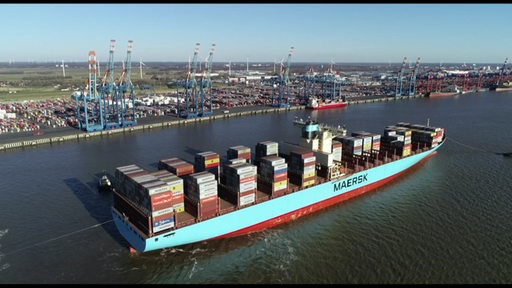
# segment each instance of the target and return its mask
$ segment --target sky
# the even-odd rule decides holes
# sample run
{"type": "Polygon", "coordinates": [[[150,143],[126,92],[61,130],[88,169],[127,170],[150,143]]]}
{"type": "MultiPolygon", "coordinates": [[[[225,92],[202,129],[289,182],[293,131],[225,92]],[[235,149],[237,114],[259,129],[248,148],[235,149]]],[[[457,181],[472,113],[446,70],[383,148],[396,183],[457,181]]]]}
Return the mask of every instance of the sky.
{"type": "Polygon", "coordinates": [[[109,59],[110,40],[117,40],[114,55],[115,61],[122,61],[126,58],[128,41],[133,40],[132,62],[174,61],[186,62],[193,56],[196,43],[200,43],[198,59],[203,61],[209,56],[211,45],[215,44],[213,62],[275,62],[286,61],[291,47],[294,47],[291,62],[358,63],[401,63],[405,56],[413,63],[420,56],[422,63],[503,63],[507,57],[512,58],[512,47],[511,26],[512,4],[278,4],[176,4],[46,4],[0,4],[0,26],[2,30],[2,44],[0,48],[0,62],[25,62],[29,61],[46,62],[83,62],[88,60],[89,51],[95,51],[98,61],[105,63],[109,59]]]}

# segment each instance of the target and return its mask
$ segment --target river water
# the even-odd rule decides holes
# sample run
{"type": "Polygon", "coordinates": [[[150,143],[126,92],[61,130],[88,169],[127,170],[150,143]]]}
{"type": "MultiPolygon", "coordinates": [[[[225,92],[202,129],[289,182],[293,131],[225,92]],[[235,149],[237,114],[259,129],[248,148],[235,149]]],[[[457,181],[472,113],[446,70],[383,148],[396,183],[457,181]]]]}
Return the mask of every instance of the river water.
{"type": "Polygon", "coordinates": [[[512,135],[510,128],[512,105],[512,92],[483,92],[436,99],[422,98],[352,105],[344,108],[313,112],[308,110],[263,114],[122,134],[2,151],[0,155],[0,284],[23,284],[27,283],[56,284],[68,283],[277,284],[351,284],[512,283],[512,221],[509,216],[512,209],[512,158],[499,153],[512,152],[512,135]],[[448,138],[437,154],[419,167],[381,188],[319,212],[259,233],[133,255],[129,253],[126,242],[118,233],[111,219],[110,209],[112,194],[97,192],[97,180],[104,171],[112,175],[116,167],[134,163],[148,170],[156,170],[159,159],[178,157],[192,161],[196,152],[213,150],[225,158],[228,147],[242,145],[254,148],[257,142],[293,139],[299,134],[292,122],[295,117],[305,118],[312,116],[325,123],[346,126],[349,132],[363,130],[382,134],[385,126],[402,121],[444,127],[448,138]]]}

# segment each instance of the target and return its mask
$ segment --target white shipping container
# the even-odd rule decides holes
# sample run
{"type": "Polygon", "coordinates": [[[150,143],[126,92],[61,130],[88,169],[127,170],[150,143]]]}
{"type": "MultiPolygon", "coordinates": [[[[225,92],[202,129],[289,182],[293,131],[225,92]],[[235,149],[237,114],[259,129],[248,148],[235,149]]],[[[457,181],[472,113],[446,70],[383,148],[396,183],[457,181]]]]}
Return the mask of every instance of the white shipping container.
{"type": "Polygon", "coordinates": [[[273,155],[271,156],[266,156],[261,158],[261,164],[273,166],[285,163],[285,159],[281,157],[273,155]]]}
{"type": "Polygon", "coordinates": [[[252,173],[256,173],[257,171],[257,167],[254,165],[247,163],[242,163],[244,164],[239,164],[229,165],[229,167],[233,168],[236,172],[237,174],[252,173]]]}
{"type": "Polygon", "coordinates": [[[319,151],[313,151],[316,157],[316,163],[318,163],[325,166],[329,166],[328,167],[333,165],[333,158],[334,158],[332,153],[326,153],[319,151]]]}
{"type": "Polygon", "coordinates": [[[314,156],[310,156],[312,157],[308,157],[303,159],[303,163],[308,163],[316,161],[316,157],[314,156]]]}
{"type": "Polygon", "coordinates": [[[245,195],[240,197],[239,199],[240,205],[245,205],[250,204],[255,202],[255,193],[250,193],[252,194],[245,195]]]}
{"type": "Polygon", "coordinates": [[[208,189],[213,189],[213,188],[217,189],[218,185],[218,184],[217,180],[213,179],[215,180],[210,180],[206,182],[198,183],[192,183],[190,186],[190,188],[197,189],[195,190],[202,191],[208,189]]]}
{"type": "Polygon", "coordinates": [[[228,160],[229,164],[240,164],[247,163],[247,159],[243,158],[233,158],[235,159],[230,159],[228,160]]]}
{"type": "Polygon", "coordinates": [[[147,187],[149,186],[146,186],[144,187],[150,196],[151,195],[152,195],[165,192],[170,191],[170,186],[167,184],[160,181],[158,181],[162,183],[155,183],[154,185],[147,187]]]}
{"type": "Polygon", "coordinates": [[[239,186],[239,192],[243,192],[258,188],[257,187],[257,183],[255,179],[254,181],[250,181],[245,183],[241,183],[239,186]]]}
{"type": "Polygon", "coordinates": [[[286,169],[288,168],[288,164],[287,163],[283,163],[283,164],[274,165],[274,167],[273,171],[277,171],[279,170],[286,169]]]}
{"type": "Polygon", "coordinates": [[[306,174],[311,173],[315,171],[315,166],[313,165],[311,166],[305,166],[303,170],[303,174],[306,174]]]}
{"type": "Polygon", "coordinates": [[[215,176],[213,173],[206,171],[201,172],[195,173],[190,175],[190,179],[193,179],[194,182],[198,184],[200,183],[209,182],[207,181],[215,180],[215,176]]]}
{"type": "Polygon", "coordinates": [[[169,207],[167,208],[155,211],[154,210],[151,214],[152,217],[158,217],[158,216],[170,213],[171,213],[175,210],[171,207],[169,207]]]}
{"type": "Polygon", "coordinates": [[[153,227],[153,232],[155,233],[174,227],[175,222],[174,221],[172,222],[166,223],[166,224],[155,227],[153,227]]]}

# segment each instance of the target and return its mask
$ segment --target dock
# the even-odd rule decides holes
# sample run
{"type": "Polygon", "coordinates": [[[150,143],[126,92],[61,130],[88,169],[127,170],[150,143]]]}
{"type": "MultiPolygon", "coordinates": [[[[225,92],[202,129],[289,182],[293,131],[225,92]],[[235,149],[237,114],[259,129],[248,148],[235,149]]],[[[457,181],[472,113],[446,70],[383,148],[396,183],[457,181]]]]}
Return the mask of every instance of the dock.
{"type": "MultiPolygon", "coordinates": [[[[215,112],[214,115],[209,116],[184,119],[174,117],[158,116],[151,117],[150,119],[143,118],[137,119],[138,124],[134,126],[91,132],[81,131],[71,127],[59,128],[51,128],[52,133],[46,133],[38,136],[32,134],[14,133],[19,135],[0,135],[0,151],[4,151],[9,149],[35,147],[42,144],[51,144],[60,143],[66,141],[85,141],[93,137],[104,136],[121,133],[134,133],[138,131],[145,131],[156,128],[164,128],[225,119],[263,114],[276,113],[285,113],[291,111],[302,110],[306,109],[305,106],[300,105],[280,108],[260,106],[242,107],[239,109],[233,109],[226,114],[224,110],[215,112]],[[52,136],[45,136],[45,134],[52,134],[52,136]]],[[[366,99],[348,100],[348,105],[353,105],[380,102],[405,100],[417,98],[422,98],[425,96],[421,96],[377,97],[369,97],[366,99]]]]}

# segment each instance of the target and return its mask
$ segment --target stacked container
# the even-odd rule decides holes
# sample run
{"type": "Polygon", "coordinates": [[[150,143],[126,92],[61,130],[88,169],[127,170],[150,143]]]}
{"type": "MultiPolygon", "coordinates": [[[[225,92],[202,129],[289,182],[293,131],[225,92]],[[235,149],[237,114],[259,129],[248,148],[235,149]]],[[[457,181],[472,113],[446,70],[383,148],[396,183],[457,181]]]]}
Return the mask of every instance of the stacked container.
{"type": "Polygon", "coordinates": [[[215,179],[219,180],[220,166],[220,155],[217,153],[211,151],[207,151],[205,152],[197,153],[195,156],[195,164],[194,168],[196,172],[200,172],[205,171],[209,172],[215,175],[215,179]]]}
{"type": "Polygon", "coordinates": [[[255,203],[257,186],[257,167],[249,163],[239,163],[237,164],[228,164],[224,166],[223,173],[225,177],[225,181],[226,193],[223,193],[223,198],[236,205],[240,208],[255,203]]]}
{"type": "Polygon", "coordinates": [[[258,174],[257,184],[259,190],[268,194],[272,196],[278,196],[286,194],[288,191],[288,166],[284,158],[274,155],[264,156],[259,159],[258,174]]]}
{"type": "Polygon", "coordinates": [[[255,163],[258,167],[260,158],[267,156],[273,155],[278,156],[278,143],[273,141],[263,141],[257,143],[255,149],[255,163]]]}
{"type": "Polygon", "coordinates": [[[316,158],[313,152],[303,149],[305,150],[295,150],[290,153],[289,177],[290,183],[294,184],[302,188],[312,185],[316,183],[316,158]]]}
{"type": "Polygon", "coordinates": [[[351,135],[355,137],[359,137],[363,139],[363,146],[362,151],[367,153],[378,152],[380,149],[380,142],[381,136],[380,134],[363,131],[358,131],[356,132],[352,132],[351,135]]]}
{"type": "Polygon", "coordinates": [[[166,170],[161,170],[150,173],[165,183],[169,185],[170,192],[172,193],[172,198],[171,202],[173,208],[176,213],[184,212],[184,183],[183,179],[177,176],[166,170]]]}
{"type": "Polygon", "coordinates": [[[144,232],[148,234],[157,233],[174,227],[175,223],[175,216],[172,201],[172,193],[168,184],[162,181],[155,176],[145,171],[145,173],[133,171],[140,170],[133,167],[129,168],[123,166],[116,169],[115,173],[118,184],[120,190],[133,206],[149,219],[150,226],[144,232]]]}
{"type": "Polygon", "coordinates": [[[437,146],[442,140],[444,135],[444,129],[442,128],[422,125],[416,124],[412,125],[408,123],[399,122],[396,126],[403,127],[411,128],[412,132],[411,138],[412,144],[413,149],[420,148],[428,147],[429,148],[437,146]]]}
{"type": "Polygon", "coordinates": [[[384,135],[381,139],[381,147],[384,151],[383,152],[391,153],[398,156],[409,156],[411,153],[412,144],[411,139],[412,131],[410,128],[397,126],[387,126],[384,130],[384,135]]]}
{"type": "Polygon", "coordinates": [[[170,172],[179,177],[194,173],[194,165],[190,163],[179,158],[173,157],[175,158],[164,159],[160,160],[158,164],[158,169],[160,170],[164,170],[164,169],[170,172]]]}
{"type": "Polygon", "coordinates": [[[332,132],[331,132],[327,130],[323,130],[319,132],[319,150],[326,153],[331,153],[332,151],[332,132]]]}
{"type": "Polygon", "coordinates": [[[358,137],[348,136],[338,136],[334,139],[342,143],[342,155],[345,156],[349,157],[349,158],[355,155],[362,155],[363,143],[363,139],[358,137]]]}
{"type": "Polygon", "coordinates": [[[227,151],[227,158],[228,160],[240,158],[245,159],[247,163],[251,163],[251,149],[248,147],[240,145],[236,146],[234,146],[229,148],[227,151]]]}
{"type": "Polygon", "coordinates": [[[342,160],[342,144],[340,141],[336,140],[332,140],[332,149],[333,159],[334,161],[341,162],[342,160]]]}
{"type": "Polygon", "coordinates": [[[214,216],[218,213],[218,183],[213,173],[207,171],[203,171],[187,175],[186,180],[185,199],[185,210],[189,213],[198,218],[198,220],[202,220],[210,218],[214,216]]]}

